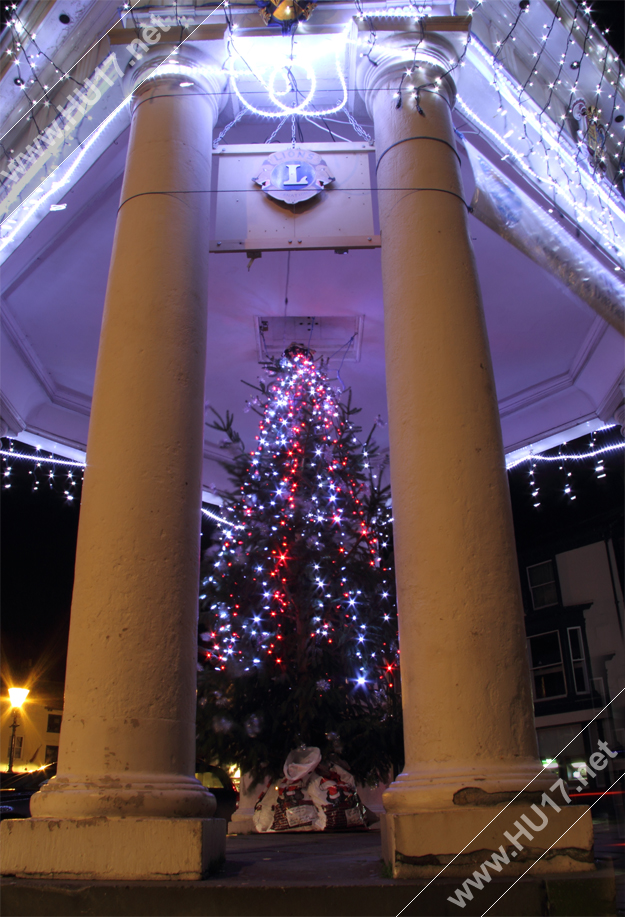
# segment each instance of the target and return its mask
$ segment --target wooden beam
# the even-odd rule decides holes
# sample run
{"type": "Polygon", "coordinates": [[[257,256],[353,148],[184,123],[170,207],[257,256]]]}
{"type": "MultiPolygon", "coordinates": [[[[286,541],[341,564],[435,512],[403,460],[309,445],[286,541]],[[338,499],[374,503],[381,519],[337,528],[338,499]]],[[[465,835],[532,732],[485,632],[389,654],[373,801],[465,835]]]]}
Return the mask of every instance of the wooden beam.
{"type": "MultiPolygon", "coordinates": [[[[172,25],[167,33],[162,33],[162,41],[178,43],[183,40],[202,41],[223,39],[226,29],[226,23],[216,24],[200,25],[196,27],[182,28],[172,25]]],[[[141,31],[142,25],[140,29],[120,28],[111,30],[108,34],[111,45],[128,45],[134,40],[141,38],[141,31]]],[[[144,27],[158,28],[157,24],[153,26],[146,22],[144,27]]]]}
{"type": "Polygon", "coordinates": [[[372,29],[377,32],[381,31],[402,32],[420,32],[422,28],[426,32],[470,32],[472,17],[466,16],[452,16],[430,17],[419,19],[415,19],[411,17],[378,17],[365,15],[365,19],[354,18],[359,31],[368,32],[372,29]]]}

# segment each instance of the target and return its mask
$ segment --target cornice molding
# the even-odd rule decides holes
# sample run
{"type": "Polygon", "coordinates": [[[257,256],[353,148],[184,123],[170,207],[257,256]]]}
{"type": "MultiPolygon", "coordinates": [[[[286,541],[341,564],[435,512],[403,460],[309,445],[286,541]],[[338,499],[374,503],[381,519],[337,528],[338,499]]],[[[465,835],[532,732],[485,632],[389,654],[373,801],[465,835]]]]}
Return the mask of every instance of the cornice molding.
{"type": "Polygon", "coordinates": [[[520,391],[509,397],[499,400],[498,404],[501,419],[517,412],[532,406],[541,401],[569,388],[574,383],[570,373],[566,372],[543,381],[520,391]]]}
{"type": "Polygon", "coordinates": [[[55,384],[53,378],[44,366],[30,342],[10,310],[6,302],[2,299],[0,313],[0,322],[4,331],[28,369],[35,378],[51,401],[55,393],[55,384]]]}
{"type": "MultiPolygon", "coordinates": [[[[569,370],[563,373],[536,384],[498,401],[500,417],[503,418],[530,407],[569,388],[575,387],[575,383],[601,342],[608,327],[607,323],[600,317],[596,316],[575,355],[571,362],[569,370]]],[[[600,412],[600,406],[597,406],[597,416],[602,416],[600,412]]],[[[580,423],[589,418],[583,417],[580,423]]]]}
{"type": "Polygon", "coordinates": [[[26,426],[25,421],[15,407],[4,393],[0,393],[0,436],[4,436],[12,434],[17,436],[26,426]]]}
{"type": "MultiPolygon", "coordinates": [[[[91,406],[91,398],[82,393],[57,383],[41,361],[35,350],[5,302],[3,301],[0,315],[0,319],[3,329],[27,368],[36,380],[47,396],[51,403],[89,417],[91,406]]],[[[23,421],[22,429],[27,425],[23,421]]]]}

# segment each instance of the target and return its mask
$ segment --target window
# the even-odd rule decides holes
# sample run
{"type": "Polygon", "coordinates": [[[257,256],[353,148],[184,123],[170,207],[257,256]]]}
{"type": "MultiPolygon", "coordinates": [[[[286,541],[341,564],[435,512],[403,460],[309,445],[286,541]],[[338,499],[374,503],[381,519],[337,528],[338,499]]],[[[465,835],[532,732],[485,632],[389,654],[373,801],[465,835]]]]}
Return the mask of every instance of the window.
{"type": "Polygon", "coordinates": [[[58,745],[46,745],[45,760],[45,764],[49,764],[57,762],[58,758],[58,745]]]}
{"type": "Polygon", "coordinates": [[[568,629],[568,638],[574,676],[575,690],[577,694],[582,694],[589,693],[588,679],[587,675],[583,642],[582,637],[582,632],[580,627],[572,627],[568,629]]]}
{"type": "Polygon", "coordinates": [[[556,578],[553,561],[547,561],[542,563],[528,567],[527,572],[532,598],[533,607],[535,610],[558,604],[558,596],[556,584],[556,578]]]}
{"type": "MultiPolygon", "coordinates": [[[[16,760],[21,759],[22,756],[23,742],[24,737],[15,735],[15,742],[13,750],[13,759],[16,760]]],[[[9,741],[9,746],[8,757],[10,757],[11,751],[11,747],[12,737],[9,741]]]]}
{"type": "Polygon", "coordinates": [[[567,692],[559,634],[557,630],[543,634],[530,637],[530,647],[533,675],[535,700],[539,701],[566,696],[567,692]]]}
{"type": "Polygon", "coordinates": [[[62,715],[58,714],[48,714],[47,727],[47,733],[60,733],[62,719],[62,715]]]}

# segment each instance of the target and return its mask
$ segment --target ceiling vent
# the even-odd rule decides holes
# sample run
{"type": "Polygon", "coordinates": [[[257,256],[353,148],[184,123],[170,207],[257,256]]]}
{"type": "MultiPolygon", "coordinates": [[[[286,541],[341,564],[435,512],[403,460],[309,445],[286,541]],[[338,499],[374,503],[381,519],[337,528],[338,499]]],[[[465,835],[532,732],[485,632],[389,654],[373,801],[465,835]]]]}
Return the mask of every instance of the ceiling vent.
{"type": "Polygon", "coordinates": [[[343,362],[359,362],[361,358],[361,350],[364,315],[330,317],[326,316],[255,316],[255,327],[259,357],[261,361],[265,356],[279,357],[291,343],[298,343],[313,350],[316,357],[323,357],[330,360],[333,365],[343,362]]]}

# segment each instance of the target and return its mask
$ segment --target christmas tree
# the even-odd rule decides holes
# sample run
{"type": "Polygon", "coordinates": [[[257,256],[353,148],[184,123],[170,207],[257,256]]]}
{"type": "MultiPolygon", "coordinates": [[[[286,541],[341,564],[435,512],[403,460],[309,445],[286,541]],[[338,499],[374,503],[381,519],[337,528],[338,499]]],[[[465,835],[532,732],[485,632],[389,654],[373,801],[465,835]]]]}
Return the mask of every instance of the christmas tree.
{"type": "Polygon", "coordinates": [[[364,443],[358,439],[351,398],[333,388],[326,370],[305,347],[293,344],[279,360],[264,364],[269,380],[261,379],[252,405],[261,417],[255,450],[244,452],[229,412],[209,425],[225,434],[227,443],[241,448],[235,458],[224,462],[237,489],[224,497],[220,527],[215,544],[204,557],[200,603],[200,675],[198,681],[198,753],[225,763],[235,763],[258,779],[280,775],[286,755],[301,744],[319,746],[324,756],[339,755],[358,780],[385,779],[402,758],[394,575],[391,566],[391,522],[387,489],[372,466],[378,451],[370,435],[364,443]]]}

